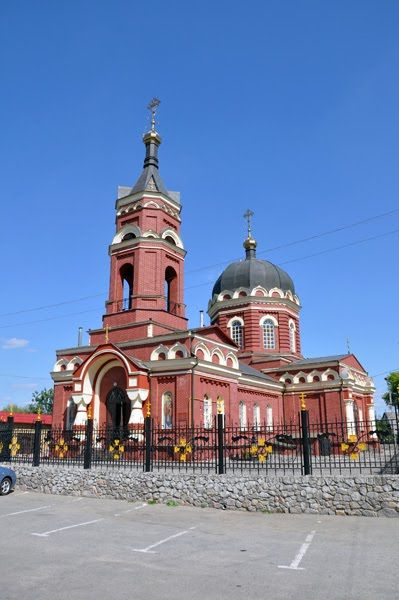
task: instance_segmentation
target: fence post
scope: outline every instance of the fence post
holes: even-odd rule
[[[145,459],[144,472],[151,472],[151,460],[152,438],[152,418],[148,409],[144,424],[145,444]]]
[[[309,414],[306,408],[305,395],[303,392],[300,394],[301,404],[301,422],[302,444],[303,466],[303,470],[305,476],[311,474],[311,464],[310,449],[309,426]]]
[[[218,468],[218,474],[225,474],[224,451],[224,416],[222,410],[222,402],[218,400],[217,407],[218,414],[217,415],[217,454],[218,462],[217,460]]]
[[[84,460],[84,469],[91,469],[92,455],[93,431],[93,423],[92,408],[90,403],[87,408],[87,416],[85,432],[85,437]]]
[[[13,413],[9,413],[11,414],[7,417],[7,425],[4,438],[4,445],[3,449],[4,451],[3,456],[4,456],[3,460],[7,462],[11,462],[11,449],[10,447],[13,435],[14,422],[14,418]]]
[[[41,416],[39,412],[34,425],[34,433],[33,456],[33,466],[40,466],[40,459],[41,439],[42,425]]]

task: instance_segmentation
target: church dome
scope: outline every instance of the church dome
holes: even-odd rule
[[[257,259],[255,254],[256,242],[253,238],[249,237],[244,241],[244,246],[246,250],[246,257],[244,260],[231,263],[221,274],[214,285],[212,295],[219,294],[224,290],[234,291],[242,287],[251,289],[260,286],[268,290],[274,288],[278,288],[284,292],[290,291],[292,294],[296,294],[294,284],[290,276],[281,268],[268,261]]]

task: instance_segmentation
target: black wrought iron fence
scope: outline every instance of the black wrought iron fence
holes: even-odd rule
[[[153,470],[209,473],[249,473],[254,472],[265,475],[303,474],[382,473],[399,474],[398,423],[386,421],[382,429],[370,421],[358,422],[308,423],[308,411],[301,411],[299,424],[275,423],[271,425],[261,424],[251,427],[226,424],[224,415],[218,415],[213,427],[177,427],[166,429],[159,426],[148,416],[143,426],[112,428],[94,428],[92,419],[88,419],[85,426],[69,429],[43,429],[41,421],[36,422],[34,428],[16,428],[11,416],[6,423],[0,423],[0,462],[19,462],[40,465],[74,465],[89,468],[117,466],[147,471]]]

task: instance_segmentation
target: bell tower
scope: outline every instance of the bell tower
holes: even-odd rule
[[[166,190],[159,173],[158,151],[162,140],[156,129],[156,112],[160,102],[155,97],[148,106],[151,113],[151,128],[143,137],[145,152],[143,170],[133,188],[119,187],[116,205],[116,233],[109,248],[110,262],[110,279],[109,292],[103,323],[113,341],[112,330],[133,324],[152,322],[154,326],[164,326],[164,331],[185,330],[187,326],[183,296],[184,259],[186,253],[180,235],[181,214],[180,193]]]

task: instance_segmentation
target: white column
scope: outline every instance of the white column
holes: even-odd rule
[[[356,430],[354,414],[354,401],[352,400],[349,400],[345,401],[346,418],[347,424],[347,431],[348,435],[354,435],[356,434]]]
[[[132,400],[131,403],[131,414],[129,420],[129,424],[143,424],[144,422],[144,418],[142,410],[142,404],[141,400]]]

